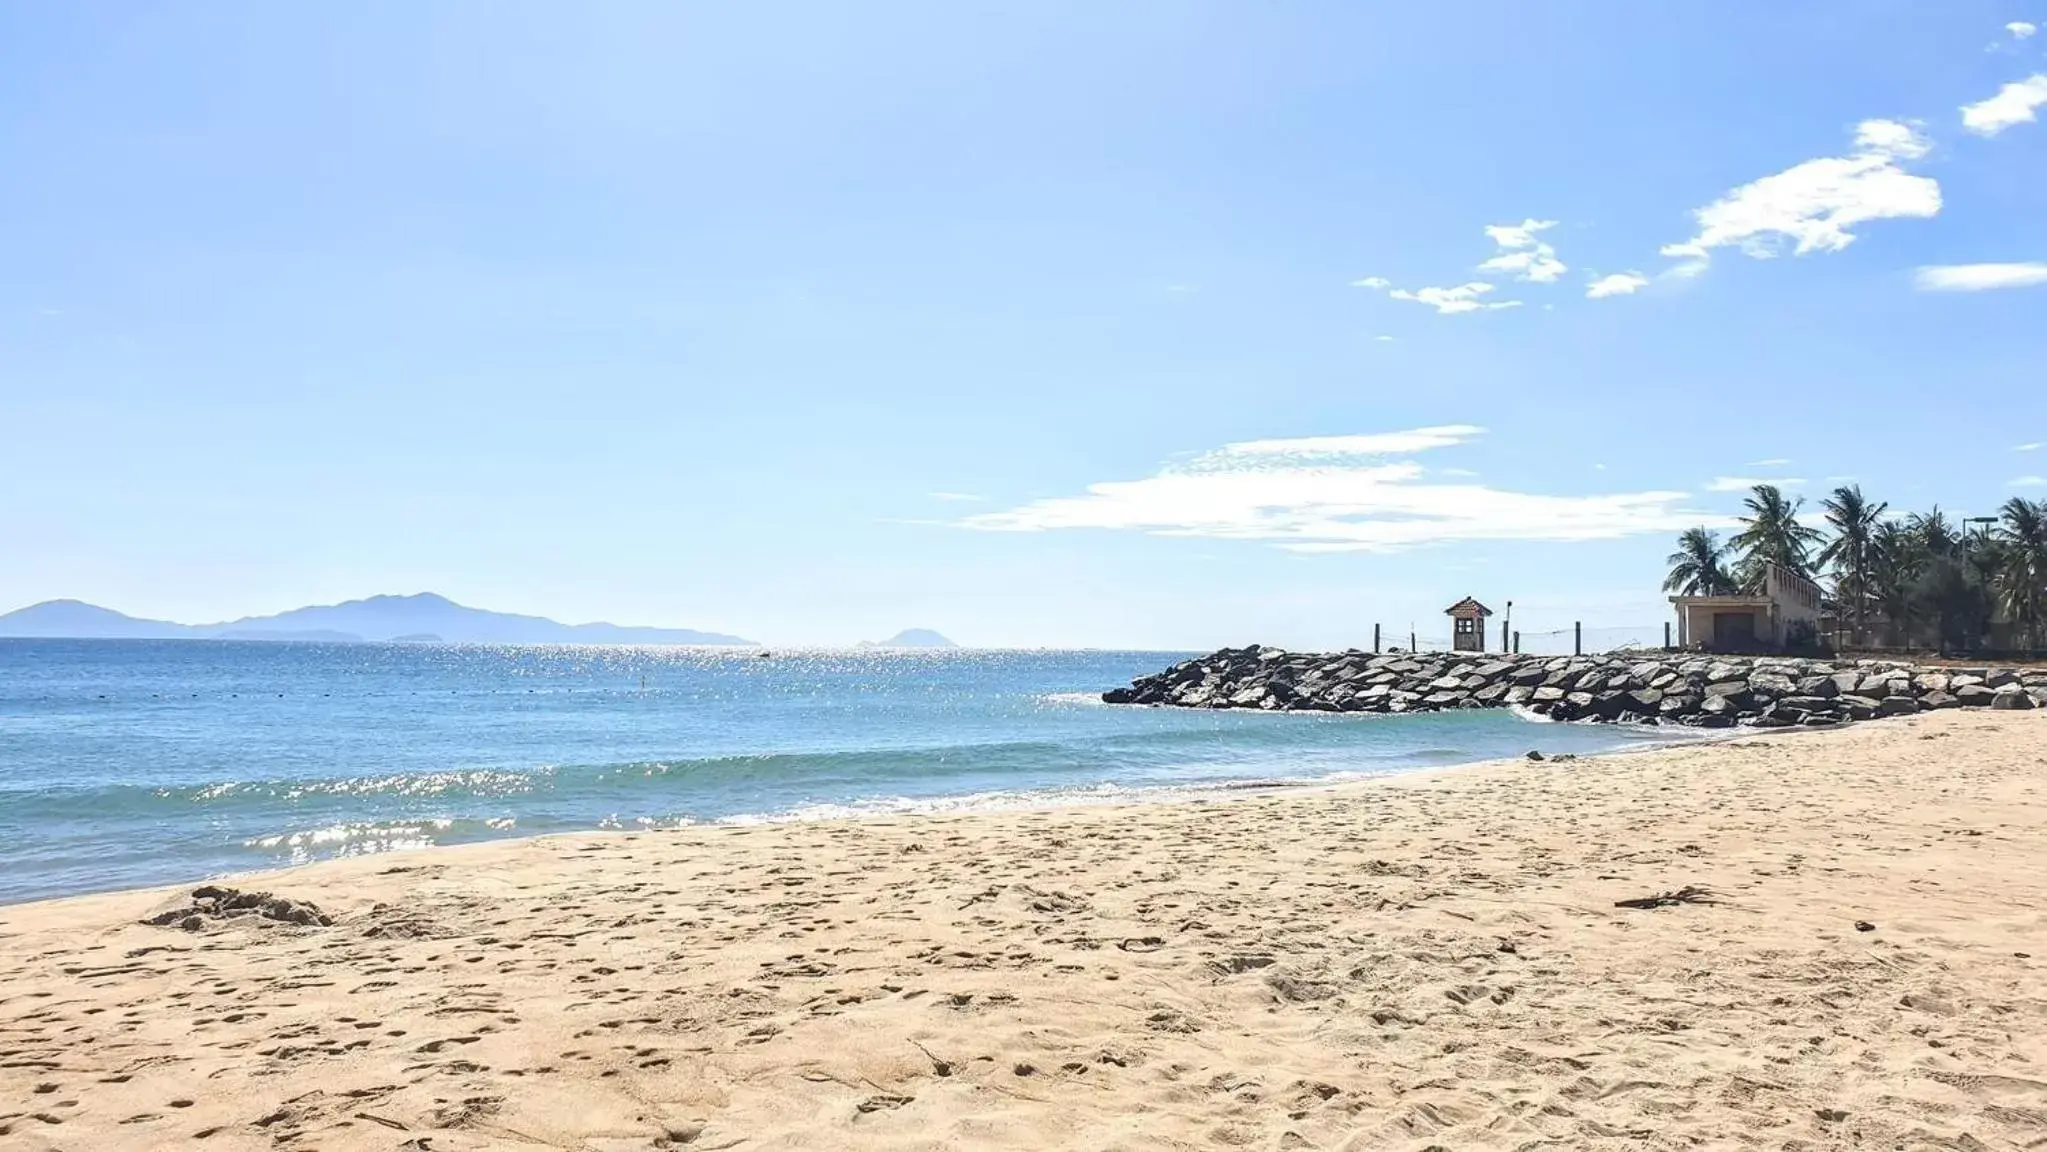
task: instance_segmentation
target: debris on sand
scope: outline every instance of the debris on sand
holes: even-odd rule
[[[193,890],[191,905],[165,911],[146,918],[143,923],[154,926],[179,927],[189,931],[202,930],[209,921],[220,921],[250,917],[282,923],[312,927],[329,927],[334,921],[309,901],[298,901],[264,892],[248,892],[223,886],[203,885]]]
[[[1651,896],[1620,900],[1615,902],[1615,908],[1650,909],[1687,904],[1716,904],[1721,902],[1708,890],[1700,887],[1688,885],[1676,890]]]

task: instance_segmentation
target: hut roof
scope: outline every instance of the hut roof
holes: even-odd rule
[[[1446,615],[1458,616],[1475,614],[1481,616],[1490,616],[1494,614],[1492,610],[1468,596],[1444,610]]]

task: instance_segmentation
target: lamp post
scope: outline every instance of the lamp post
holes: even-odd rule
[[[1511,599],[1506,601],[1505,620],[1502,631],[1503,652],[1512,652],[1512,629],[1511,624],[1513,603]]]

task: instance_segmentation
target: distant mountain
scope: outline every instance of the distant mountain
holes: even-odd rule
[[[45,601],[0,616],[0,637],[146,639],[186,638],[200,635],[200,630],[177,623],[136,618],[108,609],[70,599]]]
[[[886,640],[878,642],[864,642],[859,646],[865,648],[954,648],[959,646],[955,642],[935,631],[927,629],[911,628],[900,632]]]
[[[143,639],[156,638],[308,639],[347,641],[419,640],[428,636],[447,642],[504,643],[731,645],[749,645],[753,642],[730,635],[692,630],[620,626],[607,623],[567,625],[540,617],[494,612],[462,606],[432,592],[408,596],[381,595],[334,605],[306,607],[272,615],[201,626],[138,619],[77,601],[50,601],[0,616],[0,637],[93,638]]]

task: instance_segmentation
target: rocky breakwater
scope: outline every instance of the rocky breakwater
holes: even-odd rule
[[[1267,646],[1219,650],[1102,694],[1106,703],[1266,710],[1386,713],[1418,713],[1453,709],[1518,706],[1551,719],[1682,725],[1705,728],[1820,726],[1955,707],[2024,710],[2047,706],[2047,669],[1918,666],[1901,662],[1725,657],[1655,651],[1564,657],[1463,653],[1294,653]]]

